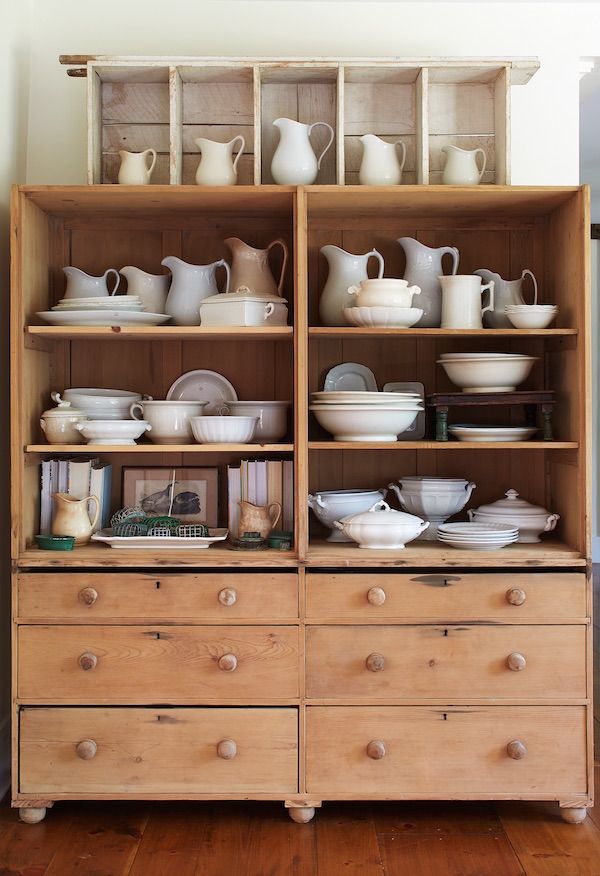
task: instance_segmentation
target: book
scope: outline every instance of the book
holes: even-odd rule
[[[89,458],[72,458],[68,460],[68,485],[67,492],[71,495],[80,499],[90,495],[90,481],[92,465],[100,461],[96,458],[87,457]]]
[[[294,476],[293,463],[290,459],[283,461],[283,495],[282,530],[293,530],[294,524]]]
[[[241,460],[240,467],[240,478],[241,500],[248,501],[248,460]]]
[[[254,461],[247,461],[248,474],[248,478],[247,501],[255,505],[257,504],[256,479],[256,467],[257,463]]]
[[[58,474],[58,462],[52,459],[42,460],[41,467],[41,484],[40,507],[40,534],[51,534],[52,510],[52,494],[57,491],[55,485]]]
[[[228,466],[228,527],[230,532],[230,536],[235,538],[239,537],[239,519],[240,511],[238,503],[241,499],[241,466]]]
[[[54,492],[68,492],[69,462],[69,458],[59,458],[58,463],[57,482],[55,486]]]
[[[266,506],[268,502],[267,466],[267,460],[260,460],[255,463],[256,471],[256,505],[261,506]]]
[[[267,500],[266,504],[271,504],[275,502],[279,503],[283,509],[283,464],[281,460],[269,460],[267,463]]]
[[[95,495],[99,501],[100,512],[97,521],[93,528],[93,532],[109,526],[111,514],[111,498],[112,468],[111,464],[104,462],[98,461],[91,465],[90,476],[90,495]],[[94,503],[90,501],[88,509],[92,520],[95,512]]]

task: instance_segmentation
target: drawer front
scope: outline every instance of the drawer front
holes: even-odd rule
[[[558,626],[489,626],[382,626],[314,626],[306,629],[307,697],[319,698],[361,697],[370,698],[424,698],[439,697],[482,698],[553,697],[570,698],[586,696],[586,625]]]
[[[20,626],[18,636],[19,661],[18,688],[20,700],[35,702],[112,703],[116,704],[155,703],[252,702],[257,703],[298,696],[298,627],[201,627],[29,626]]]
[[[560,797],[587,793],[585,707],[512,707],[493,706],[468,708],[385,707],[373,708],[347,707],[312,707],[307,710],[306,729],[307,751],[307,790],[309,794],[331,798],[340,793],[381,798],[388,796],[446,798],[513,795]]]
[[[24,573],[18,577],[18,616],[27,622],[53,620],[84,622],[109,619],[134,622],[153,620],[181,620],[185,623],[195,619],[212,620],[225,623],[240,619],[246,621],[272,619],[293,620],[298,618],[298,576],[294,573],[275,574],[271,573],[247,574],[232,573],[158,574]]]
[[[25,793],[227,793],[236,794],[296,792],[298,771],[297,710],[292,708],[242,709],[165,709],[73,708],[57,709],[21,709],[20,720],[20,792]]]
[[[457,574],[449,572],[432,574],[382,574],[306,573],[306,609],[308,618],[347,619],[367,623],[372,619],[426,619],[461,620],[491,618],[520,622],[543,618],[586,618],[586,575],[575,573]]]

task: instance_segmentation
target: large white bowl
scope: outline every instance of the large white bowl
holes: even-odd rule
[[[146,432],[151,430],[150,424],[145,421],[135,420],[96,420],[81,421],[74,426],[84,437],[89,444],[108,445],[135,445],[135,439],[140,437]]]
[[[227,443],[242,444],[249,443],[254,437],[259,417],[237,416],[212,416],[191,417],[190,420],[194,437],[198,443],[206,444],[217,443]]]
[[[193,439],[191,423],[191,418],[202,416],[203,410],[209,402],[194,402],[163,400],[145,400],[132,404],[130,410],[130,415],[135,419],[143,419],[150,423],[152,427],[150,437],[153,443],[167,445],[192,443]],[[142,412],[141,418],[136,417],[137,410]]]
[[[460,512],[468,502],[473,491],[476,487],[475,483],[464,480],[456,483],[453,489],[439,490],[412,490],[409,482],[406,489],[402,479],[399,487],[396,483],[391,483],[387,486],[394,491],[403,510],[429,521],[431,525],[420,537],[424,540],[435,540],[437,536],[437,527],[450,517]]]
[[[525,329],[543,329],[549,326],[557,316],[557,309],[547,310],[512,310],[506,309],[506,315],[514,327]]]
[[[366,308],[394,306],[407,309],[412,307],[413,296],[422,293],[419,286],[410,286],[407,280],[392,278],[374,278],[361,281],[359,286],[351,286],[348,290],[349,295],[356,295],[355,302],[358,308]]]
[[[537,358],[532,356],[509,357],[505,358],[499,356],[495,358],[486,357],[481,359],[443,359],[437,360],[443,367],[451,381],[465,392],[513,392],[528,376]]]
[[[311,406],[314,415],[321,426],[333,435],[334,440],[354,442],[366,441],[379,442],[395,442],[399,434],[403,432],[412,425],[419,412],[416,408],[407,410],[398,408],[362,407],[358,406],[354,407],[346,406],[342,409],[336,409],[332,406],[319,407]]]
[[[424,311],[418,308],[395,306],[380,305],[378,306],[360,306],[344,308],[344,317],[349,324],[359,327],[374,328],[378,327],[385,328],[408,328],[416,324],[421,318]]]
[[[308,495],[308,505],[321,523],[332,531],[326,540],[330,542],[352,542],[351,538],[335,527],[335,522],[344,517],[369,510],[375,503],[385,498],[387,490],[357,490],[323,491]]]
[[[63,400],[70,402],[72,406],[82,411],[91,420],[125,420],[130,419],[129,409],[133,403],[141,400],[142,394],[128,391],[97,388],[70,388],[61,393]]]
[[[259,443],[275,443],[285,436],[287,431],[287,413],[291,403],[287,401],[228,401],[221,407],[221,412],[237,416],[243,416],[258,417],[258,422],[254,438]]]

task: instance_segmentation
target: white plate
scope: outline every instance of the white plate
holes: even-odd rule
[[[387,382],[383,388],[384,392],[394,392],[408,393],[416,395],[420,401],[424,403],[425,390],[423,382]],[[419,440],[424,438],[426,430],[426,414],[424,409],[410,427],[398,436],[398,441]]]
[[[485,442],[524,441],[533,437],[538,431],[537,427],[481,427],[473,425],[461,425],[448,426],[448,432],[460,441],[467,442]]]
[[[126,537],[112,536],[112,529],[103,529],[92,535],[92,540],[107,544],[114,549],[162,549],[166,550],[175,549],[204,549],[209,548],[211,544],[225,540],[228,535],[228,529],[209,529],[209,536],[193,538],[148,536]]]
[[[444,523],[439,525],[439,532],[462,534],[504,534],[511,535],[518,532],[518,527],[503,523],[496,523],[492,522],[488,523],[470,522],[457,522],[453,523]]]
[[[106,309],[97,311],[84,311],[38,312],[36,315],[51,325],[64,326],[154,326],[162,324],[170,319],[170,315],[143,312],[139,312]]]
[[[458,550],[485,551],[493,551],[503,549],[514,542],[506,542],[498,544],[468,542],[462,543],[440,542],[445,544]]]
[[[399,392],[329,392],[324,391],[311,393],[311,400],[316,403],[339,404],[351,403],[370,404],[385,404],[396,401],[419,400],[419,393]]]
[[[238,397],[235,388],[225,377],[216,372],[208,370],[194,370],[181,375],[172,385],[166,394],[166,400],[201,401],[209,402],[202,415],[216,415],[223,404],[229,401],[237,401]]]
[[[373,372],[367,367],[358,363],[343,363],[329,370],[326,376],[324,386],[324,391],[353,391],[378,392],[378,387]]]

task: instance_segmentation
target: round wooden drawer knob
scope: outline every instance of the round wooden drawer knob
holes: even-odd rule
[[[523,605],[526,600],[526,592],[519,588],[513,588],[508,590],[506,594],[506,598],[508,603],[515,606],[519,606]]]
[[[236,656],[233,654],[224,654],[219,658],[218,663],[219,668],[224,671],[230,672],[234,671],[237,667],[238,663]]]
[[[228,607],[234,605],[237,600],[237,593],[235,589],[229,588],[225,588],[220,591],[218,595],[218,599],[221,604]]]
[[[76,752],[79,757],[84,760],[90,760],[95,757],[97,750],[97,745],[95,741],[91,739],[84,739],[79,742],[76,747]]]
[[[367,657],[366,661],[366,665],[367,669],[373,672],[379,672],[384,670],[385,666],[385,659],[383,655],[376,653],[372,653]]]
[[[386,753],[386,749],[385,744],[383,740],[373,740],[368,743],[367,748],[367,754],[369,758],[377,760],[385,757]]]
[[[521,671],[525,670],[527,664],[526,659],[523,655],[517,652],[513,652],[508,656],[507,661],[508,668],[513,671]]]
[[[369,589],[367,595],[367,599],[370,604],[374,606],[380,606],[384,604],[386,600],[386,594],[384,589],[380,587],[373,587]]]
[[[82,670],[86,671],[90,671],[94,669],[97,665],[98,659],[96,655],[91,652],[85,652],[79,656],[79,664]]]
[[[217,753],[220,758],[225,759],[233,759],[237,754],[237,743],[232,739],[222,739],[217,746]]]
[[[79,591],[78,598],[80,603],[87,606],[91,606],[97,601],[98,597],[98,592],[92,587],[86,587]]]
[[[525,745],[519,740],[513,740],[507,744],[507,752],[510,757],[516,760],[523,759],[527,753],[527,749]]]

